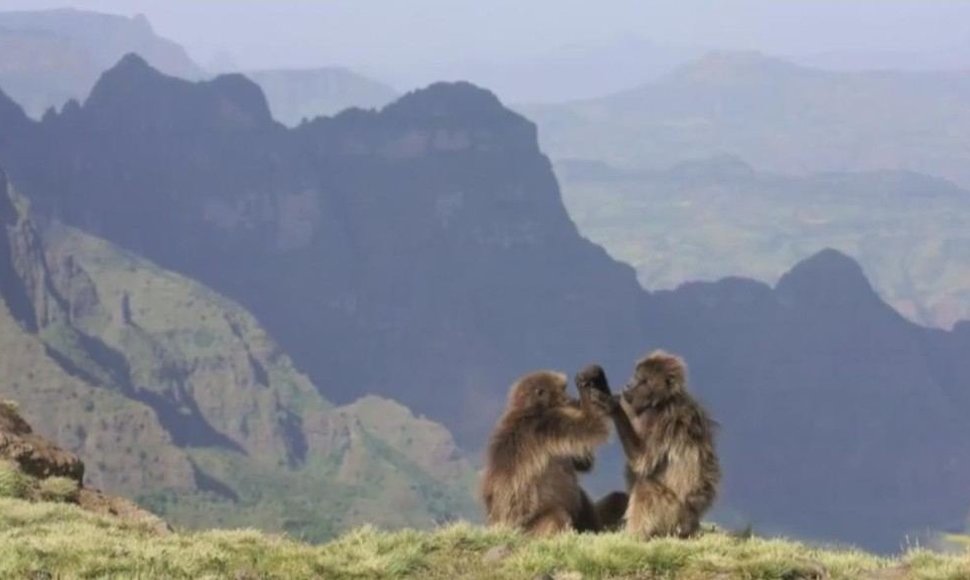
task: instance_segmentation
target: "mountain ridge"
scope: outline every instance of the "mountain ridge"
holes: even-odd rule
[[[542,146],[555,159],[580,158],[597,160],[632,169],[661,169],[685,160],[723,154],[736,155],[762,171],[799,175],[822,171],[907,169],[947,178],[963,186],[970,184],[970,175],[958,161],[967,155],[968,143],[950,130],[955,119],[966,119],[966,104],[970,89],[970,73],[963,71],[885,71],[855,72],[814,69],[757,53],[719,52],[686,64],[665,76],[635,88],[596,99],[557,104],[517,107],[542,128]]]
[[[200,78],[204,72],[191,59],[182,47],[157,35],[143,14],[130,17],[67,8],[35,11],[0,11],[0,40],[4,41],[5,51],[0,57],[0,86],[13,95],[33,118],[40,118],[48,109],[58,108],[72,99],[79,100],[85,97],[100,73],[128,52],[137,51],[158,67],[169,73],[190,78]]]
[[[723,155],[686,161],[658,170],[625,169],[589,160],[567,160],[555,164],[567,208],[583,234],[636,267],[641,284],[650,289],[672,288],[687,280],[715,280],[726,275],[742,275],[773,283],[793,265],[826,247],[835,247],[857,259],[882,297],[911,321],[945,329],[970,316],[967,256],[965,250],[970,218],[970,191],[949,180],[907,170],[884,170],[814,173],[801,177],[757,170],[736,155]]]

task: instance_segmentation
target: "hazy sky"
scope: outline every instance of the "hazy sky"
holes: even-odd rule
[[[625,37],[637,37],[663,43],[724,48],[755,48],[778,54],[849,51],[937,52],[970,47],[970,2],[955,0],[831,0],[704,0],[598,0],[283,0],[0,0],[0,9],[36,9],[69,6],[123,14],[146,13],[158,32],[183,44],[204,65],[223,51],[245,67],[308,66],[334,63],[378,68],[439,60],[470,59],[500,61],[548,51],[568,44],[601,44]]]
[[[438,80],[469,80],[490,88],[510,103],[566,100],[606,94],[645,82],[710,49],[754,49],[824,68],[970,68],[970,0],[349,0],[0,0],[0,10],[72,7],[126,15],[145,13],[159,34],[182,44],[199,64],[213,72],[241,69],[347,66],[405,91]]]

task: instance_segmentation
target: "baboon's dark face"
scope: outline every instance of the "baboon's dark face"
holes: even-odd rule
[[[659,364],[655,361],[648,360],[640,363],[622,395],[626,403],[633,409],[638,412],[650,406],[672,394],[681,387],[680,383],[681,379],[679,373],[663,364]]]

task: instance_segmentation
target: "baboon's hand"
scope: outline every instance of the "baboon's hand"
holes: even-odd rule
[[[575,377],[575,381],[579,389],[589,389],[611,396],[611,391],[606,377],[605,372],[601,366],[595,364],[591,364],[582,369]]]
[[[576,375],[575,380],[578,389],[582,397],[607,414],[612,413],[614,408],[614,402],[608,382],[603,368],[598,365],[592,364],[587,366]]]

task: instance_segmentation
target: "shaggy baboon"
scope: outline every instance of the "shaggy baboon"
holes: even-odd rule
[[[505,411],[490,440],[481,492],[489,524],[503,524],[519,528],[534,534],[549,534],[567,530],[595,531],[600,528],[595,508],[578,483],[577,469],[586,470],[592,466],[594,448],[604,442],[608,436],[611,396],[580,387],[580,401],[572,400],[566,393],[568,380],[565,374],[540,370],[520,378],[511,389]]]
[[[719,462],[714,447],[715,422],[709,418],[704,409],[686,390],[686,365],[680,358],[661,351],[655,351],[638,362],[633,378],[612,410],[615,426],[627,458],[627,477],[630,496],[625,518],[627,530],[645,537],[674,535],[687,538],[698,530],[701,517],[714,501],[720,478]]]

